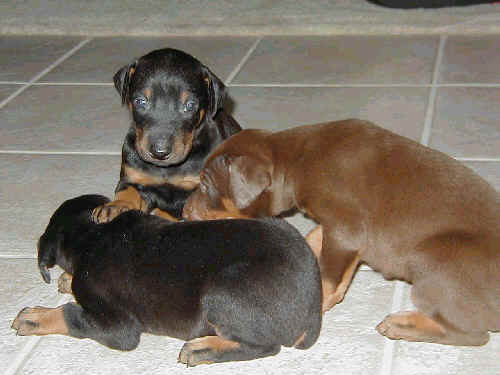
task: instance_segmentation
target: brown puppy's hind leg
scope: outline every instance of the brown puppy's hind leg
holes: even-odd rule
[[[484,332],[466,333],[448,325],[439,322],[431,318],[419,311],[406,311],[388,315],[376,328],[379,333],[391,339],[402,339],[408,341],[426,342],[453,345],[477,346],[486,344],[489,339],[489,332]]]

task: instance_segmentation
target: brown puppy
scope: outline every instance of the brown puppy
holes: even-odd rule
[[[390,338],[458,345],[483,345],[489,340],[489,331],[500,331],[500,198],[494,188],[469,169],[450,157],[367,122],[358,120],[347,120],[316,125],[299,127],[275,133],[258,130],[244,130],[220,145],[209,158],[201,175],[201,186],[189,199],[184,209],[184,216],[190,219],[208,218],[222,216],[253,216],[276,215],[295,206],[323,226],[323,232],[312,233],[308,241],[318,251],[323,281],[323,307],[325,311],[341,301],[360,261],[381,272],[386,278],[405,280],[413,284],[412,299],[419,311],[390,314],[377,328],[380,333]],[[313,244],[320,238],[322,249]]]

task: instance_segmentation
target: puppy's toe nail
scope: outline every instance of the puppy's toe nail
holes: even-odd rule
[[[384,335],[385,331],[386,333],[387,328],[384,323],[385,322],[383,322],[379,323],[376,327],[376,329],[380,334]]]

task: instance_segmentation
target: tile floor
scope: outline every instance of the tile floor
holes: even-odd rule
[[[464,348],[390,341],[378,335],[373,327],[389,312],[409,307],[409,287],[403,283],[386,281],[365,266],[359,271],[344,302],[326,315],[321,336],[316,345],[308,351],[285,349],[276,357],[247,362],[187,368],[175,362],[181,341],[163,337],[144,336],[138,349],[130,354],[113,351],[86,340],[80,341],[64,337],[16,337],[10,325],[17,312],[26,305],[54,305],[61,302],[54,283],[49,286],[43,283],[36,268],[36,242],[54,209],[64,200],[80,194],[97,192],[111,196],[119,173],[121,142],[128,126],[127,116],[111,83],[114,72],[134,58],[153,49],[167,46],[185,49],[210,67],[229,85],[230,99],[228,106],[243,127],[278,129],[327,120],[357,117],[372,120],[394,131],[446,152],[464,162],[500,190],[500,36],[386,36],[286,37],[148,38],[0,37],[0,165],[1,181],[0,218],[0,374],[109,374],[122,371],[134,374],[214,374],[224,371],[240,374],[473,374],[500,374],[500,334],[493,334],[489,343],[482,348]],[[289,219],[304,233],[312,224],[299,216]]]

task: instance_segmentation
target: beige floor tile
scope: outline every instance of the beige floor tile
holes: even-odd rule
[[[28,81],[41,71],[45,69],[60,57],[77,45],[84,38],[70,37],[60,37],[22,36],[11,36],[0,38],[0,65],[2,68],[0,72],[0,81]]]
[[[120,152],[123,140],[130,123],[129,117],[125,107],[121,107],[121,100],[113,87],[69,86],[32,86],[21,95],[13,100],[0,111],[0,137],[3,149],[12,150],[75,151],[91,151]]]
[[[231,87],[230,94],[234,100],[233,107],[233,114],[244,128],[262,128],[275,131],[300,125],[350,118],[354,117],[372,121],[384,127],[403,135],[419,141],[423,130],[428,88],[300,88]]]
[[[500,157],[500,109],[499,105],[500,88],[440,88],[436,99],[435,112],[430,142],[430,146],[457,157]]]
[[[498,68],[500,64],[500,35],[493,35],[489,36],[452,36],[448,37],[445,48],[440,73],[439,83],[443,83],[500,83],[500,72]]]
[[[433,36],[427,37],[416,36],[408,37],[386,36],[290,36],[288,37],[268,37],[261,41],[257,48],[236,78],[233,83],[267,83],[342,84],[355,84],[375,83],[379,84],[402,83],[411,83],[415,84],[430,83],[432,75],[434,60],[439,39]]]
[[[120,156],[42,155],[16,155],[0,154],[0,169],[2,173],[2,198],[0,202],[0,215],[3,219],[1,231],[0,254],[14,254],[30,256],[36,256],[36,244],[39,237],[48,224],[50,217],[58,206],[65,200],[83,194],[98,193],[112,197],[115,186],[118,181],[120,165]]]
[[[464,164],[472,169],[490,183],[496,190],[500,192],[500,159],[498,162],[494,162],[490,161],[486,162],[465,162]]]
[[[488,375],[495,375],[500,373],[500,364],[498,360],[498,354],[500,351],[500,333],[494,333],[490,335],[490,340],[486,345],[479,347],[461,347],[437,344],[425,343],[414,343],[403,341],[398,341],[395,346],[394,359],[392,374],[397,375],[414,375],[418,374],[433,375],[466,375],[478,373]],[[410,288],[406,288],[403,302],[404,310],[414,310],[415,308],[410,299]]]
[[[112,83],[114,74],[123,66],[131,62],[135,59],[153,50],[167,47],[183,50],[193,55],[206,65],[224,81],[240,61],[255,40],[255,38],[249,37],[234,38],[226,37],[209,38],[205,37],[167,37],[165,38],[98,38],[91,41],[74,55],[44,77],[41,81],[48,82],[105,82]]]
[[[9,365],[11,361],[27,342],[26,338],[17,337],[15,331],[11,329],[11,325],[20,310],[25,307],[43,304],[53,303],[58,300],[57,291],[57,287],[54,282],[50,286],[44,283],[38,270],[36,259],[10,259],[0,258],[0,303],[2,307],[0,310],[0,348],[0,360],[2,364],[2,372]]]
[[[22,86],[20,85],[0,85],[0,102],[5,99],[19,88]]]

